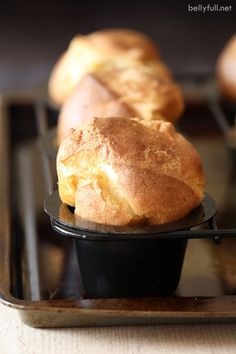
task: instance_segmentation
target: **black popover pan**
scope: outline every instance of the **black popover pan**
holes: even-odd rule
[[[65,236],[73,238],[77,253],[81,277],[84,289],[84,296],[88,298],[138,297],[168,296],[174,293],[178,285],[180,277],[188,238],[213,237],[209,230],[189,231],[193,227],[208,222],[212,227],[216,209],[215,201],[207,194],[201,204],[186,217],[174,223],[156,226],[133,226],[117,227],[98,224],[84,220],[76,216],[71,208],[61,202],[57,190],[45,200],[45,210],[50,217],[54,229]]]

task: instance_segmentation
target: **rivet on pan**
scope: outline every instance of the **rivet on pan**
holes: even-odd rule
[[[216,244],[220,244],[221,242],[221,237],[219,236],[214,236],[214,243]]]

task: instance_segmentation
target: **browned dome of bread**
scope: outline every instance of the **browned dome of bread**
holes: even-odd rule
[[[224,48],[219,57],[217,65],[217,76],[220,89],[223,95],[228,98],[234,101],[236,101],[236,35],[234,35],[226,44]]]
[[[114,57],[118,55],[124,55],[136,60],[148,60],[157,59],[159,56],[156,44],[146,35],[138,31],[125,28],[115,28],[111,29],[105,29],[94,32],[87,36],[88,40],[99,50],[103,51],[105,55],[108,55]]]
[[[115,116],[122,117],[132,117],[136,114],[126,104],[120,101],[118,96],[113,93],[99,81],[96,78],[93,74],[85,76],[80,82],[75,90],[62,107],[59,116],[57,134],[58,146],[69,133],[71,128],[78,128],[96,116],[101,117]]]
[[[159,56],[156,46],[152,40],[145,35],[137,31],[126,29],[108,29],[97,31],[87,35],[79,35],[73,38],[67,51],[63,54],[54,67],[49,80],[49,95],[52,101],[60,106],[73,91],[75,87],[84,75],[93,72],[100,63],[104,61],[118,56],[120,57],[143,61],[157,59]]]
[[[161,61],[157,62],[141,63],[136,61],[120,60],[114,60],[105,63],[98,69],[93,74],[87,75],[82,79],[72,94],[62,107],[59,118],[58,131],[58,142],[60,143],[67,135],[70,128],[78,128],[85,122],[91,119],[95,116],[102,117],[116,116],[129,117],[137,116],[142,119],[153,120],[165,119],[169,121],[175,121],[183,111],[184,107],[183,97],[180,89],[172,80],[170,71]]]
[[[171,123],[163,121],[140,121],[136,119],[118,118],[95,118],[78,130],[73,130],[60,146],[57,158],[57,165],[59,192],[61,200],[65,203],[75,207],[75,213],[82,218],[95,222],[104,224],[121,225],[141,223],[160,224],[171,222],[180,219],[186,215],[202,201],[204,190],[204,179],[200,157],[195,149],[184,137],[177,133]]]

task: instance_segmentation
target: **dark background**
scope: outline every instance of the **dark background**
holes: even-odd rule
[[[235,32],[236,16],[236,3],[232,1],[212,1],[221,5],[232,5],[232,12],[226,12],[210,13],[188,12],[188,4],[201,3],[205,5],[212,2],[203,0],[195,1],[171,1],[131,0],[107,1],[102,0],[98,1],[64,1],[36,2],[32,1],[0,2],[0,91],[6,91],[28,89],[47,79],[54,63],[62,51],[66,48],[71,37],[78,33],[85,33],[106,27],[129,27],[146,32],[157,41],[163,58],[171,67],[175,73],[213,73],[217,56],[227,39]]]

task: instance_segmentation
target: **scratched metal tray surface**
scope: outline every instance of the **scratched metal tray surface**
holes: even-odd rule
[[[0,296],[2,303],[18,310],[23,322],[34,327],[58,327],[170,323],[232,321],[236,320],[236,239],[223,239],[219,245],[208,239],[189,239],[180,281],[176,293],[169,297],[147,298],[91,299],[82,297],[79,270],[72,240],[59,236],[52,228],[49,219],[43,209],[44,200],[48,193],[49,176],[45,176],[45,161],[39,148],[38,140],[40,127],[37,123],[35,106],[31,97],[10,97],[1,99],[0,112],[0,153],[1,157],[0,202]],[[218,227],[223,229],[234,228],[236,223],[236,159],[227,146],[223,135],[217,125],[206,103],[203,99],[188,101],[185,113],[180,123],[180,129],[197,147],[202,156],[207,180],[207,190],[215,198],[219,210],[217,216]],[[49,129],[56,125],[57,118],[55,113],[49,110],[48,115]],[[55,176],[55,170],[51,174]]]

